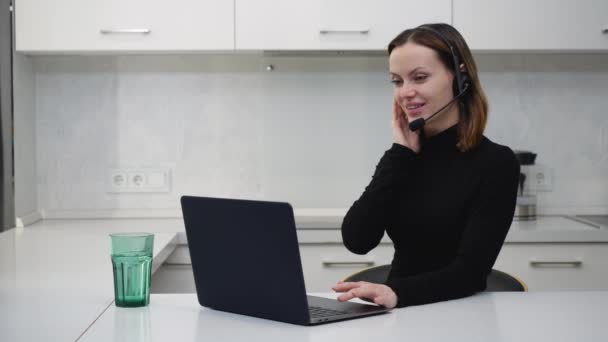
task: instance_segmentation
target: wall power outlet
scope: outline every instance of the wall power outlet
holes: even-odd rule
[[[535,182],[536,191],[543,191],[547,192],[553,190],[554,177],[553,173],[553,169],[545,165],[539,164],[534,165],[532,180]]]
[[[130,168],[126,169],[109,169],[109,182],[108,193],[159,193],[170,192],[171,173],[169,168]]]

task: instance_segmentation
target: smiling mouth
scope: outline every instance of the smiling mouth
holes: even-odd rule
[[[420,104],[416,105],[406,106],[406,109],[409,110],[415,110],[420,108],[424,106],[426,104]]]

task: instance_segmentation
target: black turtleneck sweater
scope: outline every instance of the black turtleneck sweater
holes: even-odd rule
[[[457,124],[431,137],[422,140],[421,151],[417,154],[403,145],[395,144],[387,150],[377,166],[371,181],[361,196],[351,207],[345,217],[342,226],[343,241],[347,249],[356,254],[366,254],[378,245],[385,231],[393,242],[395,250],[391,271],[386,283],[398,296],[398,307],[430,303],[468,296],[486,288],[486,278],[493,266],[512,222],[516,200],[519,170],[519,164],[510,148],[495,143],[484,137],[478,146],[468,152],[460,152],[457,148]]]

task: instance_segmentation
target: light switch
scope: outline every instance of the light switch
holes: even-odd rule
[[[165,187],[166,182],[166,178],[165,173],[161,172],[151,172],[149,173],[148,174],[148,179],[147,186],[153,188],[160,188]]]

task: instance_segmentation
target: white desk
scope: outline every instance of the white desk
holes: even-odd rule
[[[45,227],[36,228],[14,229],[0,234],[0,342],[43,341],[71,342],[77,339],[86,329],[114,300],[112,269],[110,255],[110,240],[108,233],[118,231],[147,231],[155,233],[153,270],[157,268],[174,249],[177,241],[176,233],[157,233],[165,230],[157,224],[142,223],[128,220],[106,222],[91,221],[92,226],[96,224],[100,226],[87,229],[80,224],[65,224],[49,229]]]
[[[608,292],[534,292],[530,293],[481,293],[469,298],[421,306],[397,309],[387,314],[318,326],[306,327],[210,310],[199,306],[195,294],[161,295],[152,295],[150,306],[143,308],[118,308],[113,305],[91,326],[79,341],[88,342],[127,341],[131,342],[150,341],[256,341],[273,342],[326,341],[417,341],[461,341],[465,342],[480,341],[486,342],[529,341],[533,342],[548,341],[608,341]],[[329,298],[334,294],[326,294]]]
[[[112,273],[109,254],[110,243],[108,233],[126,231],[146,231],[155,233],[154,267],[158,267],[174,249],[183,233],[183,221],[176,219],[134,219],[84,220],[45,220],[24,229],[16,229],[0,233],[0,342],[43,341],[74,342],[87,330],[87,339],[94,339],[99,333],[97,323],[89,329],[90,325],[109,307],[109,311],[104,314],[103,320],[114,311],[113,300]],[[571,329],[583,337],[592,330],[597,331],[608,341],[606,334],[598,320],[608,320],[608,306],[603,293],[564,293],[555,294],[531,293],[517,296],[531,299],[530,303],[520,298],[516,301],[521,308],[530,307],[529,322],[540,319],[541,325],[525,322],[523,326],[530,326],[526,333],[534,332],[535,327],[541,330],[562,329]],[[161,311],[184,310],[172,316],[184,318],[176,327],[194,319],[186,328],[194,334],[199,328],[196,322],[199,310],[195,300],[188,297],[152,295],[149,320],[159,321],[149,333],[151,337],[165,333],[169,335],[185,333],[170,329],[165,332],[160,328],[172,319],[153,319],[158,316],[171,316]],[[340,326],[352,327],[365,326],[378,319],[393,330],[391,320],[406,314],[406,321],[418,322],[414,325],[405,325],[403,334],[423,336],[433,333],[440,337],[441,331],[430,331],[440,323],[419,322],[426,309],[421,308],[399,309],[388,316],[332,324],[325,327],[304,328],[309,340],[318,339],[318,331],[340,335]],[[585,312],[581,315],[561,316],[562,326],[547,328],[550,324],[543,318],[553,314],[554,308],[545,302],[544,307],[534,307],[536,299],[551,295],[556,303],[571,300],[572,296],[592,297],[590,308],[600,314]],[[522,237],[521,241],[544,241],[550,236],[558,236],[553,224],[545,220],[539,220],[534,223],[527,223],[513,231]],[[565,233],[573,234],[574,241],[608,241],[608,230],[574,231],[569,225],[559,229]],[[331,232],[331,240],[326,236],[312,237],[309,241],[339,241],[339,231],[328,231],[321,229],[305,229],[299,231],[301,242],[308,233]],[[502,334],[517,334],[520,325],[507,321],[508,329],[502,329]],[[259,327],[259,320],[245,317],[244,325],[250,324],[254,327]],[[434,310],[430,315],[440,317],[444,314],[441,309],[428,306]],[[233,331],[219,332],[212,327],[204,331],[212,331],[232,337]],[[266,322],[272,327],[286,327],[282,323]],[[488,330],[481,326],[479,336],[485,336],[484,332],[497,330]],[[583,310],[581,306],[570,303],[571,308]],[[462,319],[460,313],[455,314],[451,311],[456,320]],[[468,317],[475,315],[472,310],[463,316]],[[575,335],[555,333],[558,337]],[[452,335],[445,329],[441,329],[444,335]],[[454,324],[448,319],[442,325]],[[286,335],[293,336],[294,327]],[[123,332],[117,332],[119,341]],[[452,304],[446,306],[449,313]],[[203,315],[211,314],[203,310]],[[415,316],[406,312],[416,312]]]

